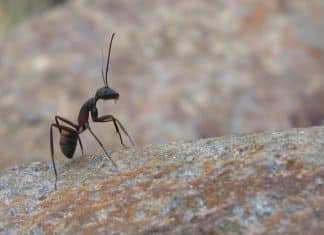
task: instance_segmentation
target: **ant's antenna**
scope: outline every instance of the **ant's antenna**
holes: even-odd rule
[[[108,87],[107,78],[107,77],[109,66],[110,57],[112,42],[115,35],[115,33],[113,33],[110,41],[109,50],[108,59],[107,57],[106,72],[105,81],[106,87]]]
[[[104,66],[103,61],[104,57],[103,54],[103,50],[101,50],[102,63],[101,68],[101,73],[103,81],[105,86],[107,87],[107,85],[105,81],[104,72]]]

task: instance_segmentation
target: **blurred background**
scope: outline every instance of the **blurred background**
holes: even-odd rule
[[[110,86],[121,94],[119,102],[99,102],[99,114],[114,114],[126,127],[138,146],[168,142],[181,139],[187,140],[251,132],[321,125],[324,121],[324,0],[302,0],[298,1],[280,0],[263,1],[259,0],[202,0],[198,1],[184,0],[173,1],[141,0],[60,0],[0,0],[0,168],[24,162],[39,160],[50,160],[49,127],[57,114],[75,122],[81,105],[103,85],[100,71],[111,33],[116,32],[111,58],[111,64],[108,78]],[[111,123],[91,125],[108,149],[115,150],[121,148]],[[83,133],[82,138],[86,154],[101,154],[101,150],[88,133]],[[58,143],[59,136],[56,132],[55,141],[57,159],[62,162],[66,161],[60,151]],[[81,156],[79,148],[74,156]]]

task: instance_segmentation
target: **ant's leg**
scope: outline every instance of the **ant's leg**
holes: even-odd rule
[[[79,135],[78,139],[80,146],[82,154],[83,156],[84,154],[83,147],[80,136]]]
[[[119,120],[116,118],[113,119],[118,123],[120,127],[129,139],[129,140],[133,146],[135,146],[134,142],[131,137],[126,130]]]
[[[106,115],[99,117],[95,120],[92,121],[97,122],[106,122],[113,121],[116,131],[118,134],[120,138],[121,143],[124,147],[125,146],[122,139],[118,126],[119,125],[122,130],[124,133],[129,139],[129,140],[133,146],[135,146],[134,142],[131,137],[128,133],[125,128],[118,119],[111,115]],[[118,125],[117,124],[118,122]]]
[[[55,175],[55,183],[54,185],[56,191],[57,188],[57,172],[54,159],[54,153],[53,138],[53,127],[57,127],[56,124],[51,124],[50,129],[50,141],[51,153],[51,157],[54,171]]]
[[[56,114],[55,119],[56,123],[59,125],[58,119],[59,120],[66,123],[67,124],[71,125],[73,127],[77,130],[78,129],[78,125],[75,124],[67,119],[57,115]]]
[[[76,132],[76,131],[68,127],[59,125],[55,123],[52,123],[50,127],[50,140],[51,156],[53,167],[55,175],[55,182],[54,187],[55,185],[55,191],[57,188],[57,179],[58,177],[55,163],[54,158],[54,151],[53,134],[53,127],[57,128],[60,132],[60,130],[64,130],[72,132]]]
[[[100,140],[98,138],[91,129],[89,124],[87,124],[86,127],[90,132],[99,144],[104,151],[106,155],[110,160],[116,168],[117,168],[117,167],[116,163],[115,163],[107,152]]]
[[[98,117],[98,118],[93,121],[96,122],[108,122],[112,121],[115,127],[116,131],[119,136],[121,144],[125,147],[125,145],[122,138],[121,134],[119,130],[119,128],[114,117],[111,115],[103,115],[105,116]]]
[[[65,123],[70,125],[76,129],[77,132],[79,127],[79,126],[73,123],[67,119],[57,115],[55,117],[56,124],[59,125],[60,125],[59,120]],[[83,155],[84,155],[83,146],[81,140],[81,139],[79,136],[78,139],[80,146],[82,154]],[[61,132],[60,128],[59,131]]]

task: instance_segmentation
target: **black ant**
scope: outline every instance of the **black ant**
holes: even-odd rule
[[[115,167],[117,167],[116,163],[112,159],[109,155],[101,142],[95,134],[90,127],[89,122],[89,112],[91,113],[91,117],[94,122],[113,122],[116,131],[119,136],[121,144],[125,147],[119,128],[124,132],[133,146],[134,146],[134,142],[123,126],[119,120],[112,115],[104,115],[99,117],[98,112],[96,105],[97,101],[101,99],[104,100],[108,100],[112,99],[116,101],[119,99],[119,94],[108,86],[107,80],[107,76],[109,67],[110,55],[112,43],[115,33],[113,33],[110,41],[107,61],[106,66],[105,75],[104,77],[103,65],[101,69],[102,77],[105,86],[97,90],[95,96],[87,100],[82,106],[79,113],[78,118],[78,124],[74,124],[74,123],[64,118],[59,116],[55,116],[55,122],[57,123],[52,123],[50,127],[50,139],[51,155],[55,177],[55,188],[56,190],[57,178],[57,173],[54,158],[53,133],[53,127],[55,127],[59,130],[60,134],[60,147],[63,154],[68,158],[72,158],[76,149],[77,142],[79,142],[82,154],[84,155],[82,142],[81,141],[80,134],[86,130],[90,130],[89,131],[99,144],[103,150],[106,156],[108,157]],[[61,121],[68,125],[68,126],[60,124],[59,121]]]

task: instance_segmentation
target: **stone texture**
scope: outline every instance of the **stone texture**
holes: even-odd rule
[[[118,34],[113,46],[111,70],[109,74],[109,84],[122,95],[117,105],[100,103],[100,113],[111,113],[121,119],[139,146],[154,143],[163,143],[178,139],[192,139],[263,130],[276,130],[293,126],[305,126],[323,123],[324,109],[321,96],[324,92],[323,66],[324,62],[323,13],[324,5],[322,0],[285,1],[281,0],[264,1],[212,0],[193,1],[183,0],[175,1],[138,0],[134,1],[118,0],[74,0],[47,12],[24,23],[0,41],[0,137],[1,167],[24,161],[49,159],[49,126],[56,114],[61,115],[74,121],[82,103],[93,94],[102,83],[100,76],[101,54],[107,43],[107,38],[114,31]],[[108,124],[94,127],[108,148],[118,150],[120,146],[112,127]],[[99,154],[96,142],[84,135],[86,154]]]
[[[36,162],[2,171],[0,175],[0,234],[18,233],[35,234],[53,233],[62,234],[146,234],[305,234],[322,234],[324,226],[324,126],[315,128],[301,129],[216,138],[185,142],[174,142],[163,145],[152,145],[141,148],[126,148],[113,153],[112,157],[118,163],[118,170],[113,168],[108,161],[99,156],[88,156],[80,157],[59,166],[59,180],[57,192],[53,188],[53,172],[49,162]]]

